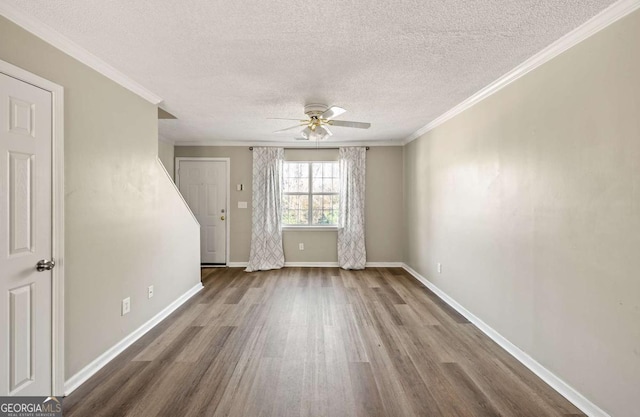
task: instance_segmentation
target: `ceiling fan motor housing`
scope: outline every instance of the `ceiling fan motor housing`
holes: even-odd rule
[[[311,118],[315,116],[316,117],[318,117],[328,109],[328,106],[323,104],[308,104],[304,106],[304,111],[307,116]]]

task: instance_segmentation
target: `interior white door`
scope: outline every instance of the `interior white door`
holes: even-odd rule
[[[199,222],[201,229],[201,264],[226,264],[226,226],[227,188],[228,184],[226,161],[212,161],[180,160],[178,168],[178,186],[184,198]]]
[[[51,296],[52,274],[50,269],[38,272],[35,265],[42,260],[51,260],[52,248],[52,175],[51,166],[52,132],[52,93],[0,73],[0,191],[0,290],[1,294],[0,311],[0,395],[18,395],[23,396],[52,395],[51,351]]]

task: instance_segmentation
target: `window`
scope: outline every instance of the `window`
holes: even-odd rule
[[[299,162],[284,162],[283,171],[283,182],[282,221],[284,226],[335,226],[338,222],[339,198],[339,169],[338,162]]]

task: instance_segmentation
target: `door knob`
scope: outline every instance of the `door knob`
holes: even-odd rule
[[[225,216],[221,216],[220,219],[224,221],[225,220]]]
[[[52,258],[52,260],[46,260],[45,259],[38,261],[36,271],[41,272],[51,270],[55,267],[55,262]]]

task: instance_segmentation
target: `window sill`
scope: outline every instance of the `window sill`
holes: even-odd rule
[[[336,231],[338,230],[338,226],[284,226],[283,225],[282,230],[286,232],[289,231]]]

